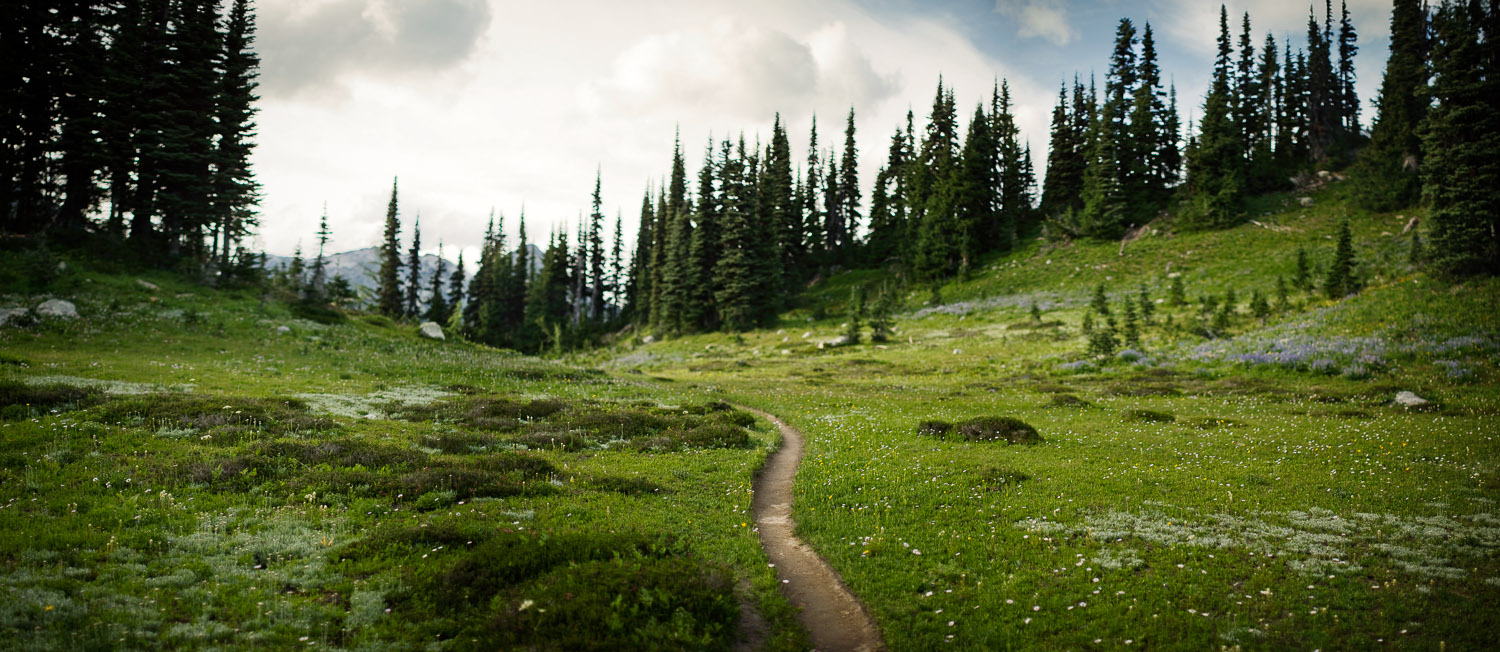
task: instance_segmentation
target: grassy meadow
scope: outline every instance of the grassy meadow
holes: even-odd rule
[[[852,287],[885,278],[871,270],[838,274],[812,287],[774,330],[670,337],[646,345],[639,333],[607,348],[550,361],[416,335],[415,327],[359,315],[323,324],[260,295],[203,289],[164,275],[135,276],[75,266],[47,286],[8,293],[0,307],[62,297],[76,302],[82,318],[0,328],[0,640],[11,649],[308,648],[375,649],[730,649],[745,622],[760,621],[747,638],[767,650],[808,646],[758,544],[749,512],[753,477],[779,435],[731,404],[763,408],[802,430],[809,443],[795,485],[797,531],[844,576],[895,649],[1492,649],[1500,645],[1500,282],[1433,280],[1408,263],[1407,215],[1352,213],[1335,183],[1304,205],[1292,194],[1256,198],[1248,224],[1222,233],[1174,234],[1159,228],[1127,243],[1031,244],[940,287],[906,289],[890,341],[820,348],[843,332]],[[1350,219],[1364,291],[1336,302],[1307,287],[1277,297],[1277,276],[1291,284],[1301,246],[1317,271],[1329,262],[1341,219]],[[1152,305],[1138,344],[1104,357],[1087,352],[1080,322],[1099,283],[1118,315],[1125,300]],[[1403,390],[1430,401],[1412,409],[1393,402]],[[1272,305],[1262,318],[1247,306],[1257,291]]]

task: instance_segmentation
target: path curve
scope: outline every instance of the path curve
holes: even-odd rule
[[[753,512],[761,543],[782,582],[783,592],[793,605],[800,607],[799,617],[809,633],[816,649],[825,652],[876,652],[886,649],[873,620],[866,609],[848,589],[834,570],[806,544],[794,536],[795,523],[791,517],[793,479],[803,454],[804,440],[802,433],[771,414],[751,408],[739,406],[775,425],[783,435],[780,447],[770,455],[754,485]]]

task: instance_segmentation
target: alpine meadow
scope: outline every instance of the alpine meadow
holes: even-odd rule
[[[1368,650],[1497,650],[1500,635],[1500,1],[1324,0],[1311,6],[1050,0],[782,3],[295,0],[10,0],[0,35],[0,650]]]

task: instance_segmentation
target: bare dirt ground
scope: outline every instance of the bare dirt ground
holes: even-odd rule
[[[804,449],[804,435],[773,415],[756,410],[744,408],[777,426],[783,436],[781,446],[769,458],[754,486],[753,512],[760,540],[782,583],[783,592],[792,603],[800,608],[800,619],[808,631],[816,649],[825,652],[847,651],[872,652],[886,649],[879,632],[865,608],[848,589],[834,570],[806,544],[794,536],[795,524],[791,517],[793,480]]]

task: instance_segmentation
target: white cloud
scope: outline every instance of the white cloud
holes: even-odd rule
[[[1065,45],[1078,37],[1078,32],[1069,23],[1067,6],[1065,0],[996,0],[995,11],[1018,21],[1018,35],[1024,38],[1042,37],[1057,45]]]
[[[678,0],[640,5],[614,2],[532,3],[490,0],[480,33],[470,36],[452,23],[475,14],[461,0],[445,0],[446,11],[422,20],[391,17],[366,7],[393,6],[396,0],[327,0],[309,7],[286,0],[263,0],[259,46],[267,62],[296,60],[319,46],[335,61],[298,80],[295,92],[265,93],[254,165],[265,192],[260,242],[273,253],[289,253],[298,241],[309,248],[325,200],[337,251],[377,244],[392,177],[399,175],[402,224],[420,211],[425,248],[464,246],[470,263],[492,207],[502,214],[511,244],[523,202],[531,241],[544,240],[553,224],[571,224],[588,205],[595,169],[601,169],[606,216],[624,213],[626,235],[634,234],[642,190],[668,171],[674,130],[680,130],[691,177],[695,173],[707,136],[768,140],[774,113],[780,112],[799,160],[804,160],[810,119],[818,114],[822,147],[841,146],[844,118],[852,105],[857,110],[860,177],[867,185],[884,159],[889,137],[911,107],[921,128],[939,73],[956,92],[966,120],[997,77],[1009,77],[1021,124],[1043,162],[1048,118],[1055,90],[1039,87],[982,53],[951,24],[918,16],[881,19],[844,0],[806,4],[789,1],[750,5],[724,0]],[[428,52],[414,36],[409,50],[429,53],[420,69],[357,59],[340,48],[363,49],[367,39],[382,43],[390,21],[448,26],[413,33],[457,33],[468,46]],[[305,22],[336,9],[365,22],[352,36],[308,41]],[[329,87],[337,90],[336,102],[325,101]]]

